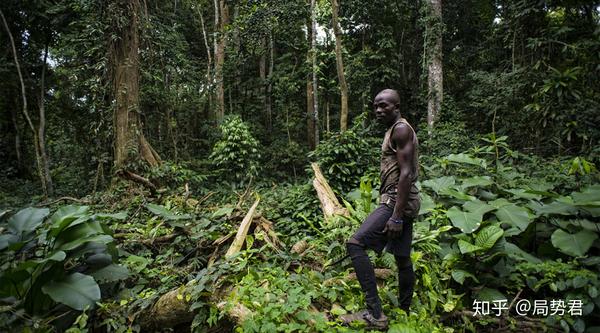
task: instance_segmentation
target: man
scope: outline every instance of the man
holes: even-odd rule
[[[353,314],[342,316],[342,321],[346,324],[356,321],[364,321],[370,329],[387,329],[388,319],[383,313],[380,299],[378,295],[374,269],[365,250],[370,248],[380,254],[384,248],[394,255],[398,270],[399,286],[399,303],[401,308],[408,313],[411,302],[415,280],[415,276],[410,256],[412,237],[412,223],[420,208],[419,192],[415,184],[418,176],[418,142],[416,134],[410,124],[401,116],[399,95],[396,90],[387,89],[380,92],[374,99],[374,109],[377,120],[388,127],[382,144],[381,169],[380,206],[368,216],[358,230],[347,242],[347,251],[352,261],[358,280],[365,295],[367,309]]]

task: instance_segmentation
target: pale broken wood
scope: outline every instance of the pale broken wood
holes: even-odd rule
[[[313,181],[313,185],[316,191],[321,204],[322,209],[326,220],[333,216],[338,215],[345,216],[349,216],[348,210],[341,205],[332,189],[323,175],[318,164],[313,162],[311,166],[315,174],[315,178]]]
[[[225,257],[230,257],[239,252],[245,240],[256,209],[260,201],[260,197],[256,196],[258,197],[242,221],[236,235],[234,240],[226,253]]]

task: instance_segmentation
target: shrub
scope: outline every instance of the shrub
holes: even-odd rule
[[[258,175],[260,155],[258,149],[259,143],[252,135],[248,126],[238,115],[233,115],[226,118],[220,126],[221,138],[217,141],[209,158],[216,169],[216,173],[220,176],[228,180],[239,181]]]

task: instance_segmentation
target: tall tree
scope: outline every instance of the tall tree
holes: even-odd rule
[[[317,56],[317,50],[316,37],[317,33],[316,24],[316,0],[311,0],[310,4],[311,20],[310,50],[312,82],[312,99],[313,109],[312,115],[314,126],[313,130],[314,130],[313,134],[315,147],[319,142],[319,126],[318,97]]]
[[[18,76],[21,89],[22,103],[22,111],[27,123],[33,134],[33,142],[36,159],[36,165],[45,198],[53,194],[53,188],[49,168],[45,140],[45,109],[44,104],[45,86],[44,84],[46,65],[48,53],[48,46],[46,42],[45,48],[41,78],[41,92],[39,110],[39,121],[37,130],[28,112],[28,103],[24,77],[21,70],[21,66],[19,62],[19,58],[12,33],[2,10],[0,10],[0,15],[6,32],[9,39],[14,61]],[[20,142],[17,130],[17,135],[16,142]],[[20,154],[18,144],[17,145],[17,154]],[[16,123],[15,119],[12,120]]]
[[[336,65],[341,96],[340,119],[340,131],[342,132],[347,129],[348,119],[348,89],[345,77],[342,53],[342,34],[338,19],[339,7],[338,0],[331,0],[332,8],[332,22],[335,38],[335,43]]]
[[[443,99],[443,78],[442,55],[442,35],[443,31],[442,18],[442,0],[430,0],[429,5],[430,9],[428,15],[429,15],[427,27],[426,49],[428,53],[427,59],[428,61],[428,110],[427,119],[429,135],[431,135],[434,127],[435,122],[438,117],[441,110],[441,106]]]
[[[217,108],[215,114],[217,122],[221,122],[224,117],[225,111],[225,99],[223,70],[223,66],[225,61],[226,35],[225,29],[229,21],[229,10],[225,1],[226,0],[214,0],[215,12],[215,45],[214,49],[215,55],[215,70],[214,72],[216,84],[217,102]]]
[[[128,164],[141,158],[153,167],[160,163],[160,158],[146,139],[142,131],[142,125],[140,117],[139,100],[139,55],[138,50],[140,46],[139,39],[140,5],[139,0],[120,0],[115,3],[112,26],[116,31],[118,38],[112,39],[110,47],[110,59],[112,63],[112,79],[115,102],[114,115],[114,129],[115,133],[114,146],[114,164],[117,170],[128,169]]]

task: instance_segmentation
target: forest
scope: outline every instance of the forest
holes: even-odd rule
[[[384,313],[390,318],[388,332],[600,332],[600,0],[369,0],[3,0],[0,4],[0,204],[0,332],[368,332],[364,324],[343,325],[341,316],[364,309],[365,299],[346,249],[346,242],[380,203],[380,163],[385,127],[376,121],[373,100],[382,89],[396,89],[399,95],[401,115],[412,125],[418,138],[420,209],[412,227],[411,259],[416,278],[410,311],[399,309],[397,269],[393,254],[370,252]]]

